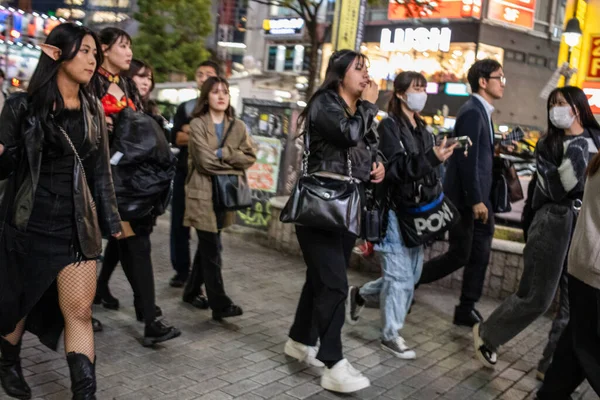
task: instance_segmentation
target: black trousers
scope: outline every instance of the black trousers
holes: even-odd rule
[[[221,233],[216,233],[197,230],[198,244],[194,260],[191,274],[185,287],[183,297],[192,299],[201,293],[201,286],[204,282],[209,305],[212,310],[220,311],[233,304],[231,299],[226,295],[222,275],[222,259],[221,255],[222,251]]]
[[[342,351],[341,332],[345,319],[345,303],[348,291],[347,269],[356,237],[352,235],[326,231],[320,229],[300,226],[296,226],[296,234],[307,266],[306,281],[303,287],[296,313],[295,319],[289,334],[291,339],[309,346],[315,346],[320,337],[320,346],[317,358],[326,363],[335,363],[343,358]]]
[[[97,289],[99,292],[108,289],[108,284],[110,279],[120,260],[119,249],[119,244],[117,239],[110,237],[104,251],[102,264],[98,278]],[[134,295],[134,299],[139,297],[139,296],[131,270],[130,270],[124,266],[122,266],[127,279],[130,284]]]
[[[569,284],[570,320],[558,343],[553,356],[553,361],[545,375],[544,383],[536,395],[539,400],[567,400],[584,379],[588,381],[596,393],[600,396],[600,290],[590,286],[569,274],[568,280]]]
[[[153,271],[153,267],[151,257],[151,247],[150,236],[145,234],[141,234],[119,240],[109,239],[117,243],[121,264],[126,275],[132,286],[134,293],[134,304],[136,308],[141,308],[144,315],[144,321],[146,325],[151,323],[156,319],[155,298],[155,289]]]
[[[449,231],[449,248],[448,252],[433,259],[424,264],[419,284],[425,284],[439,280],[464,266],[463,281],[459,309],[467,312],[472,309],[481,296],[486,273],[491,251],[491,247],[495,226],[493,213],[490,208],[487,224],[483,224],[481,220],[474,220],[473,210],[469,207],[459,209],[461,220]]]
[[[185,183],[187,171],[178,168],[173,183],[173,189],[171,213],[170,250],[171,262],[174,269],[179,277],[184,281],[188,279],[190,268],[190,228],[183,225],[185,210]]]

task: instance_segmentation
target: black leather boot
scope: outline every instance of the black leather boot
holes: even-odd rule
[[[0,362],[0,379],[2,387],[7,395],[19,399],[32,399],[31,390],[24,378],[22,372],[20,356],[21,342],[14,346],[4,339],[0,337],[0,349],[1,353]]]
[[[73,396],[72,400],[96,400],[96,387],[95,364],[95,360],[93,364],[86,355],[73,352],[67,353],[67,360],[69,367],[71,379],[71,388]]]
[[[146,325],[145,328],[144,338],[142,343],[144,347],[150,347],[156,344],[179,337],[181,335],[181,331],[178,329],[166,324],[164,321],[159,320],[155,320],[150,324]]]

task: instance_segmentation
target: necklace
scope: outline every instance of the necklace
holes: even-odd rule
[[[114,83],[118,85],[120,80],[120,78],[118,74],[114,75],[112,74],[102,67],[101,66],[98,70],[98,73],[106,78],[109,82]]]

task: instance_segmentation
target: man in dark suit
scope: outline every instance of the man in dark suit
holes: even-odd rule
[[[445,193],[458,209],[462,219],[449,232],[449,251],[425,263],[419,284],[428,283],[441,279],[464,266],[462,291],[459,305],[455,308],[454,321],[455,325],[472,326],[483,319],[474,304],[480,299],[491,250],[491,246],[494,230],[494,214],[491,206],[492,170],[494,151],[494,133],[491,115],[494,109],[493,102],[502,98],[506,80],[501,66],[496,60],[487,59],[476,62],[469,70],[468,79],[473,95],[459,110],[455,125],[454,136],[467,136],[473,141],[466,157],[463,150],[457,150],[450,159],[447,167],[444,184]]]

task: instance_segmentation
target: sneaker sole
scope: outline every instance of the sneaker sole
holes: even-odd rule
[[[322,375],[320,385],[325,389],[333,392],[342,393],[350,393],[358,391],[367,388],[371,386],[369,379],[365,377],[357,381],[350,383],[340,383],[326,377]]]
[[[490,363],[481,353],[479,349],[480,344],[478,343],[481,339],[479,330],[480,324],[478,323],[473,326],[473,342],[475,354],[477,359],[482,363],[485,368],[491,369],[495,369],[495,364]]]
[[[294,347],[287,342],[285,343],[284,349],[284,353],[288,356],[306,364],[312,366],[316,367],[321,368],[325,367],[324,363],[323,363],[317,359],[311,360],[307,359],[306,354],[305,354]]]
[[[178,337],[181,335],[181,331],[177,329],[173,329],[173,330],[166,334],[160,337],[152,338],[146,338],[146,336],[143,340],[143,346],[146,347],[151,347],[156,344],[164,342]]]
[[[545,373],[541,373],[543,372],[539,371],[540,370],[536,371],[536,379],[541,382],[544,382],[545,377]]]
[[[416,359],[416,353],[412,352],[412,354],[399,353],[386,346],[382,344],[380,346],[382,350],[395,356],[398,358],[408,360]]]

